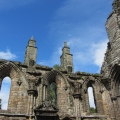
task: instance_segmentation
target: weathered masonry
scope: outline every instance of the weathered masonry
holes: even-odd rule
[[[106,27],[109,39],[108,46],[103,63],[100,74],[91,74],[79,71],[75,73],[73,71],[73,65],[72,54],[70,53],[70,49],[65,41],[62,51],[62,54],[60,58],[61,64],[59,70],[45,66],[40,65],[36,64],[36,60],[37,52],[36,42],[33,37],[28,41],[28,43],[25,54],[25,58],[24,63],[4,60],[0,60],[0,89],[2,86],[2,80],[8,75],[11,79],[11,86],[8,105],[8,109],[4,110],[0,109],[0,120],[120,120],[120,0],[114,0],[113,5],[113,11],[109,16],[106,23]],[[96,107],[94,113],[91,112],[89,99],[88,88],[91,87],[93,91],[95,105]]]

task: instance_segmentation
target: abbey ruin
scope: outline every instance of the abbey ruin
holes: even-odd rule
[[[104,59],[100,74],[91,74],[79,71],[74,73],[73,70],[73,65],[72,54],[70,53],[70,49],[65,41],[62,51],[62,54],[60,58],[61,63],[60,68],[62,69],[58,70],[53,68],[36,64],[36,60],[37,52],[36,42],[33,37],[29,40],[26,48],[25,57],[24,63],[5,60],[0,59],[0,88],[3,80],[8,75],[11,79],[11,86],[8,105],[8,109],[6,110],[0,109],[0,120],[120,120],[120,60],[120,0],[114,0],[113,4],[113,10],[107,19],[106,28],[109,40],[107,50]],[[89,86],[93,88],[94,99],[96,108],[96,112],[91,114],[88,91]],[[51,88],[54,95],[54,97],[51,97]]]

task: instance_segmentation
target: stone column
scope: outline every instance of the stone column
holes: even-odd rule
[[[36,106],[36,97],[34,95],[34,110]]]
[[[39,87],[39,92],[38,97],[39,95],[39,101],[38,105],[41,104],[42,104],[42,102],[43,98],[42,100],[43,94],[43,85],[42,83]]]
[[[76,120],[81,120],[81,112],[80,105],[80,101],[78,97],[74,96],[75,106],[75,112]]]
[[[117,118],[120,118],[120,95],[118,95],[117,98]]]
[[[29,115],[30,107],[30,94],[28,97],[28,102],[27,111],[27,115]]]
[[[110,110],[112,110],[111,120],[117,120],[116,117],[116,99],[118,99],[114,96],[111,96],[113,106],[111,107],[114,107]]]
[[[36,103],[36,97],[37,91],[35,90],[28,90],[28,97],[29,95],[28,102],[28,110],[29,120],[34,120],[34,110]]]
[[[75,88],[74,91],[73,97],[74,97],[75,108],[75,112],[76,120],[81,120],[81,110],[80,97],[80,84],[78,83],[74,83]]]
[[[95,88],[93,88],[93,93],[95,98],[93,99],[96,99],[96,103],[97,113],[102,114],[100,115],[104,114],[103,102],[102,97],[102,93],[99,92],[101,91],[99,91]],[[94,100],[94,102],[95,102],[95,101]]]
[[[2,80],[0,77],[0,89],[1,91]]]
[[[33,108],[34,103],[33,99],[34,97],[35,96],[31,95],[31,99],[30,108],[30,115],[33,115],[33,110],[34,106]]]
[[[46,97],[46,87],[47,86],[43,85],[43,101],[45,101]]]
[[[85,94],[85,105],[87,106],[85,106],[87,114],[88,116],[90,113],[90,106],[89,101],[88,90],[87,90]]]

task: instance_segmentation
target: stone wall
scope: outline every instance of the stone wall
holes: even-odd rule
[[[55,82],[57,87],[57,107],[59,110],[57,114],[58,114],[60,119],[62,119],[68,116],[71,118],[76,118],[80,119],[84,116],[86,117],[92,115],[93,117],[88,119],[93,119],[96,115],[97,117],[101,115],[103,117],[107,116],[109,119],[109,102],[105,101],[109,95],[109,93],[102,82],[102,76],[98,74],[81,73],[81,72],[74,73],[68,74],[70,73],[65,73],[61,71],[57,71],[51,68],[44,66],[37,65],[31,66],[26,66],[25,64],[17,62],[12,62],[4,60],[2,60],[0,66],[1,79],[5,77],[8,74],[12,81],[8,108],[9,114],[18,115],[16,116],[22,115],[27,118],[34,118],[34,109],[38,106],[44,101],[48,99],[49,99],[49,87],[52,82]],[[95,114],[90,113],[90,109],[88,97],[88,86],[92,86],[94,90],[94,93],[95,101],[97,109],[97,113]],[[23,117],[22,119],[18,117],[17,119],[20,120],[24,119]],[[3,115],[7,117],[7,113]],[[5,71],[8,70],[7,72]]]

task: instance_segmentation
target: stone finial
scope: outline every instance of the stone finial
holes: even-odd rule
[[[67,44],[67,42],[64,42],[64,47],[68,47]]]
[[[33,35],[30,40],[34,40],[34,39]]]

